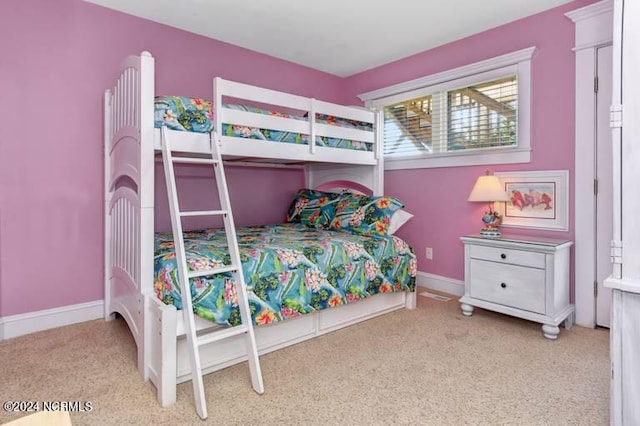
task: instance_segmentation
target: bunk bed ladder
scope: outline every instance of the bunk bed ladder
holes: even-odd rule
[[[253,389],[261,395],[264,391],[262,377],[248,301],[247,291],[243,275],[235,229],[223,165],[217,141],[212,133],[211,140],[211,158],[198,158],[174,156],[169,142],[167,126],[161,128],[163,160],[171,217],[185,323],[187,341],[190,358],[194,397],[197,413],[204,420],[207,416],[207,412],[200,358],[199,347],[208,344],[245,333],[248,361]],[[197,334],[190,290],[189,279],[229,272],[233,273],[242,324],[204,334]],[[207,270],[189,271],[187,266],[181,218],[189,216],[222,216],[231,261],[231,265]],[[177,192],[174,167],[174,163],[208,164],[213,166],[220,202],[220,210],[194,211],[180,211]]]

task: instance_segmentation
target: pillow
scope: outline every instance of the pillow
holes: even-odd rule
[[[334,210],[328,205],[338,198],[340,194],[320,191],[305,188],[299,190],[289,206],[288,212],[285,218],[285,222],[294,223],[302,223],[312,227],[317,227],[328,228],[330,220],[333,218]]]
[[[392,215],[389,227],[387,234],[392,235],[401,227],[415,215],[410,213],[403,209],[399,209]]]
[[[333,125],[346,128],[351,128],[369,131],[373,131],[373,125],[370,123],[362,122],[357,120],[342,118],[324,114],[316,113],[316,118],[318,123],[323,124]]]
[[[184,131],[207,133],[213,129],[213,118],[212,105],[211,101],[206,100],[199,98],[194,98],[179,96],[157,96],[154,102],[154,127],[159,128],[165,125],[170,129]]]
[[[348,231],[356,234],[365,235],[387,235],[391,224],[391,219],[395,212],[404,206],[402,202],[392,197],[380,196],[370,196],[347,193],[342,193],[336,201],[332,203],[334,206],[334,217],[330,224],[331,229]]]

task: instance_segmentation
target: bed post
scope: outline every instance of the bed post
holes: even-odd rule
[[[406,309],[416,309],[417,299],[417,284],[416,286],[412,292],[406,292],[406,298],[405,305]]]
[[[305,183],[307,187],[316,188],[325,183],[335,181],[348,181],[357,183],[363,185],[371,191],[371,195],[378,196],[384,195],[384,169],[383,146],[383,130],[384,124],[382,111],[375,109],[375,141],[372,147],[376,164],[372,165],[363,165],[332,163],[314,163],[305,165]]]
[[[374,181],[373,186],[374,194],[380,195],[384,195],[384,114],[383,109],[379,107],[374,107],[376,122],[375,124],[376,128],[375,136],[376,138],[374,148],[377,161],[378,160],[374,173]],[[417,303],[417,285],[416,285],[413,292],[406,292],[405,305],[406,309],[416,309]]]
[[[109,218],[109,211],[112,194],[112,189],[110,183],[111,168],[110,167],[110,150],[112,133],[111,110],[111,90],[107,89],[104,95],[104,139],[103,143],[104,153],[104,214],[103,218],[104,222],[104,286],[105,290],[104,299],[104,317],[106,321],[115,320],[115,314],[111,312],[111,288],[110,284],[111,274],[111,224]]]
[[[374,147],[375,151],[375,158],[377,159],[377,163],[374,167],[374,178],[373,187],[374,195],[384,195],[384,150],[383,146],[384,124],[384,117],[382,109],[375,108],[375,128],[376,126]]]
[[[158,366],[160,374],[158,383],[156,383],[157,393],[157,399],[162,407],[166,407],[176,402],[177,370],[177,336],[176,338],[178,313],[174,306],[165,305],[159,308],[160,314],[160,336],[154,336],[157,340],[159,344],[154,349],[156,356],[160,356],[160,361]]]
[[[138,367],[145,381],[149,379],[149,369],[151,345],[151,335],[150,316],[148,311],[151,307],[147,300],[148,295],[153,295],[153,265],[154,243],[154,167],[154,106],[155,80],[154,59],[149,52],[145,51],[140,54],[140,75],[139,122],[140,136],[139,143],[140,151],[139,162],[140,180],[139,184],[140,210],[140,243],[139,264],[141,300],[138,302],[142,305],[143,313],[143,338],[138,349]]]

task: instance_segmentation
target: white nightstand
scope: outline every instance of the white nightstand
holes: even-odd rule
[[[471,316],[475,306],[486,309],[541,323],[544,336],[549,339],[556,340],[559,333],[559,324],[563,322],[566,329],[572,327],[574,307],[569,301],[569,280],[570,248],[572,241],[554,239],[506,235],[496,238],[489,238],[478,235],[469,235],[460,238],[465,245],[465,294],[460,299],[462,313],[467,316]]]

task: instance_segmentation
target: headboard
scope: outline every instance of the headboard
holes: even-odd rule
[[[305,167],[306,187],[327,191],[349,189],[369,195],[383,195],[383,173],[382,166],[361,166],[334,164],[314,164]]]
[[[369,188],[356,182],[345,180],[335,180],[331,181],[325,182],[313,188],[320,191],[329,192],[350,192],[358,194],[373,195],[373,191]]]

